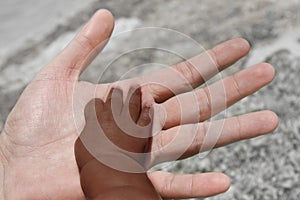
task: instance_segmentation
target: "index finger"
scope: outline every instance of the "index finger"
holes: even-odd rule
[[[231,40],[222,43],[207,51],[190,59],[161,70],[151,73],[142,77],[143,83],[149,83],[149,89],[156,102],[161,102],[177,94],[183,93],[197,87],[224,69],[231,65],[237,61],[241,58],[248,54],[250,47],[249,43],[244,39],[239,38]]]

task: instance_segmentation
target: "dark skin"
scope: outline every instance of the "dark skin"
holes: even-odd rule
[[[85,114],[86,124],[80,136],[76,141],[75,146],[75,153],[76,159],[81,175],[81,184],[84,192],[89,199],[133,199],[143,197],[149,199],[160,199],[159,195],[147,176],[145,162],[144,160],[136,160],[128,156],[129,160],[121,158],[123,153],[121,150],[127,152],[144,153],[148,144],[152,141],[147,138],[139,138],[128,135],[116,121],[114,115],[119,114],[120,110],[116,112],[112,112],[112,106],[119,107],[117,104],[124,104],[120,106],[129,108],[128,116],[122,117],[118,120],[123,120],[126,125],[131,121],[138,126],[149,124],[149,133],[151,129],[149,113],[145,113],[150,109],[141,109],[141,88],[137,88],[131,97],[127,97],[128,102],[122,103],[123,93],[118,89],[111,88],[106,101],[99,99],[94,99],[89,102],[85,108]],[[106,140],[102,138],[106,137],[115,145],[121,149],[120,150],[110,146],[106,148],[101,144],[100,152],[115,152],[108,155],[113,158],[121,165],[137,165],[144,169],[139,173],[129,172],[123,171],[117,168],[110,167],[107,163],[103,163],[91,154],[97,155],[97,149],[93,149],[92,145],[98,146],[96,138],[100,137],[100,140]],[[114,98],[113,92],[117,94]],[[103,136],[98,136],[103,132]],[[115,99],[120,101],[112,101]],[[87,139],[92,138],[91,141]],[[99,126],[97,129],[97,123]]]
[[[148,152],[152,140],[148,138],[139,138],[127,134],[123,127],[119,126],[114,116],[115,114],[119,114],[121,109],[125,113],[125,107],[128,107],[128,116],[119,118],[125,122],[122,124],[129,124],[131,120],[137,127],[141,126],[148,127],[149,135],[151,132],[151,122],[149,109],[141,107],[142,97],[141,88],[137,88],[135,92],[131,96],[125,97],[128,101],[123,104],[122,101],[124,93],[120,92],[120,89],[116,89],[112,88],[106,101],[99,99],[95,99],[89,102],[85,109],[85,114],[86,124],[80,136],[75,143],[75,155],[80,170],[81,178],[81,184],[85,193],[89,199],[117,199],[133,199],[143,197],[149,199],[160,199],[159,195],[152,184],[147,175],[147,171],[145,158],[139,161],[132,158],[128,154],[128,158],[122,159],[123,153],[121,150],[125,150],[125,154],[128,152],[143,153]],[[108,152],[115,152],[109,155],[109,156],[118,161],[118,165],[125,165],[117,168],[112,167],[98,159],[100,157],[94,157],[92,154],[96,155],[97,149],[93,149],[93,145],[97,145],[96,139],[101,133],[111,141],[120,150],[113,147],[104,148],[105,145],[100,145],[101,151]],[[130,172],[122,171],[126,166],[135,165],[139,166],[142,171]],[[113,113],[112,108],[113,106],[122,108]],[[113,96],[113,92],[120,95]],[[88,137],[94,139],[88,141]],[[122,104],[120,106],[115,104]],[[95,126],[97,123],[99,127]]]
[[[263,63],[250,67],[209,86],[211,93],[207,95],[208,89],[197,89],[192,93],[188,92],[192,89],[182,82],[181,76],[194,88],[202,84],[216,73],[215,67],[220,71],[229,66],[248,53],[250,47],[246,40],[240,39],[230,40],[217,46],[201,55],[194,57],[188,62],[184,62],[144,76],[123,81],[121,89],[123,95],[128,96],[125,87],[130,88],[140,86],[142,93],[142,101],[147,103],[135,107],[141,110],[152,107],[161,108],[152,113],[155,119],[150,122],[146,120],[139,125],[151,124],[157,131],[157,135],[150,140],[130,138],[118,140],[120,134],[115,128],[112,132],[103,131],[109,136],[115,133],[118,137],[109,137],[118,146],[134,152],[141,152],[148,151],[153,152],[149,157],[131,162],[146,170],[142,173],[131,173],[117,170],[98,161],[93,154],[85,149],[89,146],[81,145],[78,141],[75,146],[76,160],[74,152],[74,145],[76,140],[90,121],[84,118],[84,111],[91,100],[98,99],[106,105],[108,92],[116,84],[109,84],[97,85],[79,80],[80,75],[94,58],[103,48],[113,29],[113,17],[110,12],[103,10],[97,12],[87,24],[76,36],[60,55],[38,73],[22,94],[9,116],[0,137],[0,178],[2,185],[0,189],[0,199],[85,199],[85,196],[102,199],[126,199],[124,195],[130,199],[139,198],[151,199],[168,198],[187,198],[211,196],[224,192],[229,188],[230,184],[229,178],[225,175],[217,172],[181,175],[164,172],[145,172],[150,167],[161,162],[189,157],[203,151],[218,147],[240,140],[254,137],[271,132],[275,129],[278,123],[277,115],[270,111],[262,111],[225,119],[223,127],[216,141],[204,140],[205,136],[210,136],[208,126],[219,127],[219,122],[204,122],[212,116],[271,82],[274,76],[274,69],[269,64]],[[100,124],[113,124],[101,113],[102,117],[93,118]],[[193,138],[192,143],[179,145],[174,139],[179,135],[179,141],[186,141],[180,138]],[[225,98],[217,92],[220,85],[224,86]],[[198,109],[178,109],[179,104],[184,108],[193,105],[198,105]],[[201,115],[194,115],[196,110],[201,110]],[[105,148],[99,148],[103,152],[110,152]],[[189,98],[196,93],[197,98]],[[165,149],[161,149],[168,144],[172,144]],[[193,99],[188,102],[184,99]]]

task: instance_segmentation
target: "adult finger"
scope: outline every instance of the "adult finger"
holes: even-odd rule
[[[169,98],[175,94],[183,93],[192,89],[193,88],[197,87],[222,70],[231,65],[238,60],[244,56],[249,52],[250,47],[248,42],[244,39],[239,38],[224,42],[205,52],[201,54],[190,59],[170,67],[149,74],[142,77],[143,82],[149,83],[150,92],[151,92],[156,102],[161,102]]]
[[[230,182],[229,178],[225,175],[221,173],[217,173],[215,172],[211,173],[193,174],[184,174],[186,175],[178,174],[173,174],[168,172],[159,171],[155,172],[149,172],[148,176],[155,188],[158,193],[164,198],[198,198],[211,196],[219,194],[227,191],[230,186]]]
[[[43,75],[53,76],[62,78],[73,79],[78,79],[78,78],[82,71],[86,68],[99,52],[103,49],[111,34],[114,26],[114,19],[111,13],[107,10],[98,10],[89,21],[80,31],[68,45],[63,51],[63,52],[56,57],[41,73]]]
[[[259,111],[221,120],[216,121],[182,125],[164,131],[160,134],[153,138],[152,149],[152,158],[151,163],[154,164],[167,161],[186,158],[194,155],[200,152],[206,151],[238,141],[255,137],[271,132],[278,126],[278,118],[276,114],[270,111]]]
[[[236,73],[207,87],[191,92],[178,95],[166,101],[162,104],[166,112],[165,123],[164,127],[165,129],[183,124],[194,123],[206,120],[245,97],[255,92],[272,81],[274,77],[275,72],[272,66],[266,63],[261,63]]]

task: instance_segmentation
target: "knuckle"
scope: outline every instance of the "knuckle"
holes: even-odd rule
[[[200,90],[200,91],[198,95],[200,99],[199,98],[200,102],[203,102],[205,106],[203,106],[200,110],[202,117],[208,118],[211,114],[211,109],[212,111],[211,105],[212,107],[212,102],[210,101],[212,101],[210,93],[207,87]]]
[[[183,76],[192,87],[194,87],[196,86],[198,81],[199,81],[198,73],[195,67],[192,63],[187,60],[185,61],[184,61],[175,65],[175,69]]]
[[[210,49],[208,52],[208,53],[215,65],[216,65],[217,69],[220,69],[221,67],[220,62],[219,64],[217,53],[215,49],[213,48],[214,49]]]
[[[242,132],[242,128],[241,121],[239,116],[236,116],[235,118],[237,126],[237,135],[236,133],[237,137],[237,140],[242,140],[243,139]]]
[[[86,36],[83,34],[78,35],[80,36],[75,37],[75,40],[78,45],[84,49],[86,49],[88,51],[92,50],[92,48],[93,50],[95,46],[91,40],[92,39],[90,39]]]
[[[235,74],[233,75],[232,76],[232,81],[237,94],[239,98],[242,98],[243,96],[241,91],[240,88],[238,81],[238,79],[237,79]]]

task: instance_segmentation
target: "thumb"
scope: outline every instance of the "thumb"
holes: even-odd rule
[[[61,76],[68,79],[78,79],[79,76],[84,70],[104,47],[108,40],[112,32],[114,25],[114,19],[112,14],[107,10],[102,9],[97,11],[89,21],[80,31],[73,39],[69,44],[46,68],[42,70],[41,74],[52,74]]]

